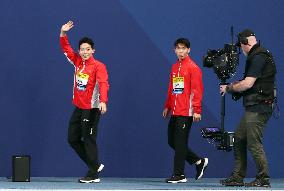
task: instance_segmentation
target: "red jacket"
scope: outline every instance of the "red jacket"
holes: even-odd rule
[[[170,81],[168,89],[168,94],[166,102],[165,107],[171,110],[171,115],[188,116],[192,116],[194,113],[201,114],[202,110],[203,82],[202,84],[202,72],[193,60],[188,56],[184,60],[176,62],[172,67],[170,77]]]
[[[108,99],[108,93],[109,87],[107,70],[104,64],[96,60],[95,60],[93,56],[86,60],[84,62],[80,55],[77,54],[72,48],[69,43],[67,36],[63,36],[65,37],[60,37],[60,43],[61,47],[69,62],[74,65],[75,69],[74,77],[73,100],[73,104],[81,109],[85,109],[98,108],[99,103],[102,102],[107,103]]]

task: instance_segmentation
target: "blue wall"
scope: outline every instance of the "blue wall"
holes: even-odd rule
[[[2,0],[0,4],[0,62],[1,66],[0,77],[2,84],[0,96],[1,109],[0,158],[0,176],[11,175],[11,156],[17,154],[28,154],[32,156],[32,176],[82,176],[87,169],[67,143],[66,139],[69,118],[73,109],[71,102],[73,77],[73,68],[66,60],[59,47],[59,33],[61,25],[69,20],[74,20],[75,26],[69,34],[71,43],[75,49],[81,36],[89,36],[94,39],[96,50],[95,57],[107,64],[110,78],[110,88],[108,112],[100,121],[99,144],[100,158],[106,167],[102,176],[119,177],[166,177],[171,174],[173,153],[167,145],[167,121],[161,118],[161,114],[166,95],[169,74],[171,65],[176,59],[173,49],[173,41],[179,37],[187,37],[191,40],[192,48],[191,55],[203,70],[205,91],[203,106],[203,121],[193,125],[190,137],[190,145],[202,156],[208,156],[210,162],[205,177],[224,177],[230,174],[233,163],[232,153],[217,151],[200,136],[200,127],[216,125],[220,125],[220,101],[218,80],[212,69],[202,68],[202,58],[208,48],[215,49],[222,48],[224,44],[230,42],[230,26],[234,25],[236,32],[248,27],[254,30],[264,46],[271,50],[277,63],[278,71],[279,107],[283,109],[283,76],[284,28],[282,24],[284,1],[278,0],[231,1],[223,0],[218,1],[156,0],[135,1],[131,0],[90,0],[32,1]],[[272,118],[267,125],[264,141],[272,177],[283,177],[283,166],[284,152],[281,148],[284,143],[283,117],[277,120]],[[226,101],[226,130],[234,131],[242,112],[241,102],[234,102],[228,97]],[[238,73],[232,80],[239,79],[242,75],[245,59],[242,55]],[[248,176],[253,177],[255,172],[251,156],[249,162]],[[193,167],[187,167],[186,174],[192,177],[196,171]]]

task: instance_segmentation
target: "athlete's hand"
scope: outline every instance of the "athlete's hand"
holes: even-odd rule
[[[106,104],[104,102],[100,102],[99,105],[99,110],[101,111],[101,115],[102,114],[106,113],[107,109]]]
[[[194,113],[193,116],[193,121],[196,122],[200,121],[201,119],[201,114]]]
[[[66,24],[62,25],[61,30],[63,32],[68,32],[70,29],[74,27],[73,21],[68,21]]]
[[[166,107],[163,111],[162,116],[165,118],[167,118],[168,114],[169,116],[169,111],[171,111],[167,108]]]

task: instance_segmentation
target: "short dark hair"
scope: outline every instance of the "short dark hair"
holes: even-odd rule
[[[246,29],[244,30],[237,35],[240,37],[245,37],[256,36],[254,32],[250,29]]]
[[[188,48],[190,48],[190,41],[188,39],[184,38],[180,38],[176,40],[174,44],[175,48],[178,44],[183,44],[184,45]]]
[[[93,50],[94,47],[94,43],[92,39],[88,37],[82,37],[84,38],[80,39],[79,44],[79,50],[81,45],[81,44],[86,43],[90,45]]]

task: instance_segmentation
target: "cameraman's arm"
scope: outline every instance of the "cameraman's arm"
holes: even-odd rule
[[[255,82],[257,78],[253,77],[246,77],[245,79],[240,81],[236,83],[234,83],[227,85],[226,90],[226,92],[230,93],[237,92],[242,92],[247,90],[251,88]]]
[[[242,92],[247,90],[251,88],[255,82],[258,77],[261,77],[262,73],[262,71],[266,63],[265,58],[263,55],[255,55],[248,69],[248,71],[245,79],[240,81],[236,83],[231,84],[226,87],[226,92],[230,93],[237,92]]]

